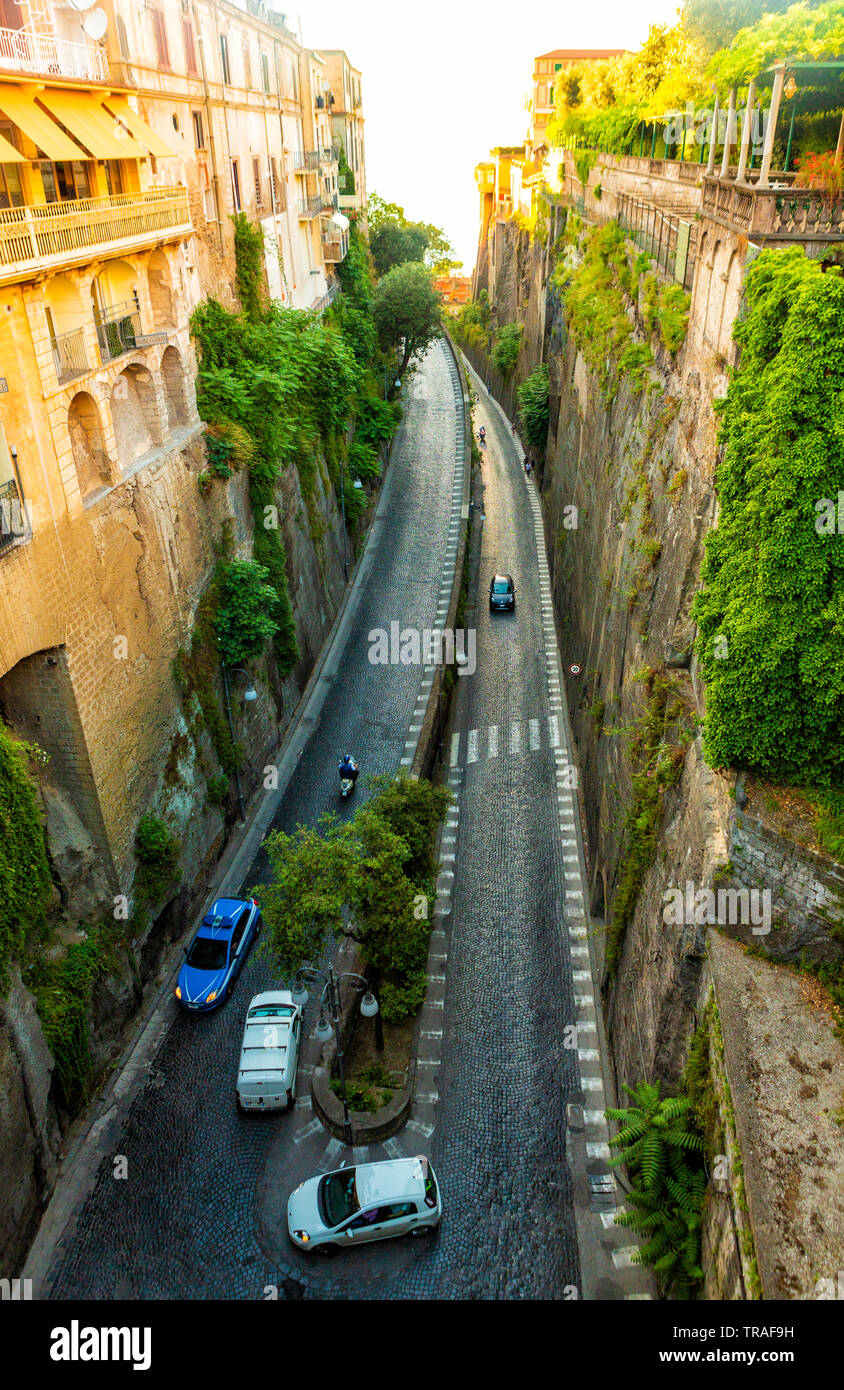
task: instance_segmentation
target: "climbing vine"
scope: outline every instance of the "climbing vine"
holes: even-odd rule
[[[762,252],[747,272],[746,313],[733,330],[742,355],[720,408],[723,458],[716,471],[719,510],[718,525],[706,538],[701,591],[692,610],[699,626],[697,649],[706,685],[705,754],[714,767],[741,766],[799,784],[840,785],[844,774],[844,547],[841,540],[840,497],[844,487],[844,285],[838,271],[793,250]]]
[[[232,219],[234,224],[235,280],[238,297],[245,317],[253,322],[259,321],[263,313],[265,296],[263,260],[263,234],[260,228],[251,223],[244,212],[240,212]]]
[[[51,887],[51,876],[46,853],[44,832],[38,808],[36,789],[29,771],[29,761],[46,761],[45,755],[34,745],[16,740],[0,720],[0,989],[8,985],[8,962],[23,947],[26,931],[44,929],[45,911]]]

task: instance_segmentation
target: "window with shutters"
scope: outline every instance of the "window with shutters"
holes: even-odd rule
[[[268,55],[262,51],[261,58],[262,82],[263,90],[266,95],[270,94],[269,62]]]
[[[163,10],[156,8],[150,8],[156,52],[157,63],[160,68],[171,69],[167,38],[165,18]]]
[[[239,161],[235,159],[231,161],[232,179],[232,186],[234,206],[237,213],[242,210],[239,169]]]
[[[203,118],[202,113],[198,111],[193,111],[192,116],[195,146],[197,150],[205,149],[205,142]]]
[[[187,75],[195,77],[198,73],[198,69],[193,27],[192,22],[188,19],[183,18],[182,23],[184,49]]]
[[[220,49],[222,80],[224,85],[230,85],[230,74],[227,36],[224,34],[220,34]]]
[[[242,42],[244,81],[244,86],[248,89],[252,89],[251,55],[249,38],[245,33]]]
[[[127,35],[125,23],[122,17],[118,14],[116,18],[118,47],[121,58],[127,61],[130,61],[130,55]]]
[[[260,159],[254,156],[252,161],[253,167],[253,178],[254,182],[256,206],[260,209],[263,205],[263,196],[260,165]]]

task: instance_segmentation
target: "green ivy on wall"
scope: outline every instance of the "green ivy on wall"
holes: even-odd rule
[[[22,950],[27,932],[43,930],[45,925],[45,910],[51,889],[51,876],[46,853],[44,832],[38,807],[36,789],[28,768],[29,760],[46,761],[45,755],[34,745],[16,740],[0,720],[0,988],[7,989],[9,960]]]
[[[706,683],[705,755],[714,767],[742,767],[797,784],[841,785],[844,774],[844,556],[836,505],[844,486],[844,286],[839,273],[791,249],[762,252],[746,274],[746,313],[733,328],[742,356],[719,408],[724,456],[715,473],[719,504],[718,524],[706,538],[701,589],[692,611],[698,625],[697,651]]]

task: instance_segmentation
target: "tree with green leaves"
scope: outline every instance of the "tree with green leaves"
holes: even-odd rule
[[[778,14],[788,9],[793,0],[686,0],[682,11],[689,33],[701,42],[708,54],[727,48],[739,31],[756,26],[761,22],[764,16]],[[810,8],[816,7],[821,0],[807,0]]]
[[[441,334],[442,301],[432,286],[430,273],[420,264],[411,262],[392,267],[379,282],[375,294],[373,313],[382,348],[387,351],[397,351],[401,353],[398,375],[402,378],[410,365],[420,358],[429,345]]]
[[[224,661],[232,665],[260,655],[269,639],[278,631],[278,623],[274,615],[278,600],[277,590],[267,583],[269,571],[254,560],[233,559],[222,567],[219,577],[220,601],[215,623],[220,650]]]
[[[550,389],[548,367],[541,363],[517,389],[518,410],[528,443],[537,450],[544,449],[546,442],[550,417],[549,394]]]
[[[402,206],[385,201],[375,192],[369,195],[367,210],[370,246],[377,275],[382,276],[395,265],[416,261],[423,263],[437,275],[449,274],[452,269],[461,265],[445,232],[432,224],[409,221]]]
[[[700,1266],[700,1236],[702,1205],[707,1182],[703,1159],[703,1139],[694,1127],[691,1102],[687,1097],[661,1098],[661,1084],[641,1081],[633,1087],[623,1087],[634,1103],[624,1108],[607,1108],[606,1117],[619,1123],[622,1128],[608,1141],[618,1152],[609,1160],[610,1166],[626,1165],[632,1184],[624,1211],[616,1217],[616,1224],[630,1227],[646,1238],[634,1257],[636,1263],[650,1264],[665,1295],[685,1299],[704,1274]]]

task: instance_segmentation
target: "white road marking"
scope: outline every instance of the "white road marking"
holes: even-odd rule
[[[494,758],[498,756],[498,735],[499,731],[498,726],[489,726],[488,758]]]
[[[477,761],[478,755],[478,730],[474,729],[469,732],[468,737],[467,763],[473,763]]]
[[[551,746],[556,748],[559,744],[560,738],[558,719],[556,715],[552,715],[549,719],[549,731]]]
[[[452,736],[451,759],[451,766],[455,767],[458,761],[460,736],[459,732],[455,732]]]
[[[529,721],[529,731],[530,747],[531,751],[535,751],[539,749],[540,745],[539,720],[533,719]]]
[[[510,735],[509,752],[516,754],[519,752],[521,736],[521,724],[518,722],[512,722],[510,730]]]
[[[295,1133],[293,1136],[293,1142],[299,1144],[323,1128],[319,1119],[314,1119],[311,1123]]]

